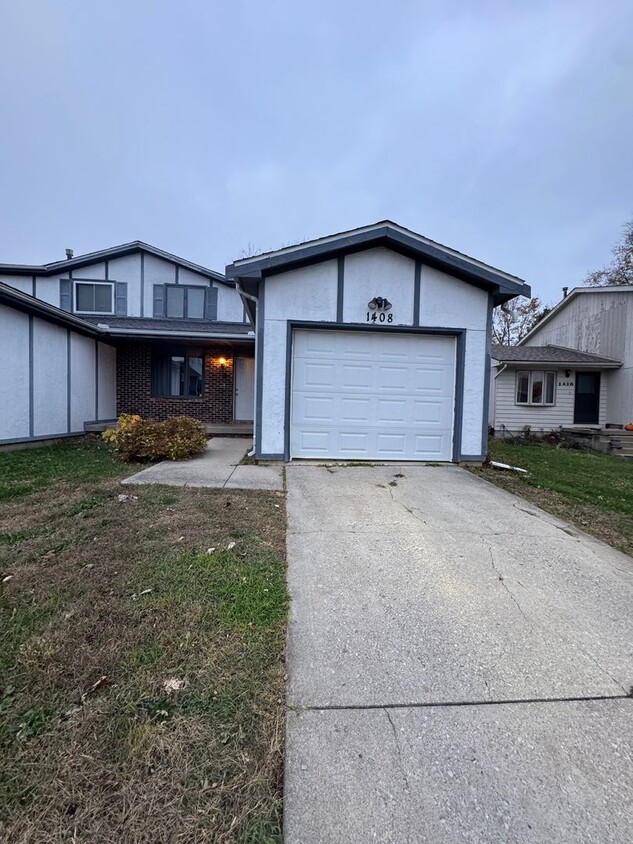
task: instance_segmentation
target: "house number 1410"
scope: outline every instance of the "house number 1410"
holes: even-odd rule
[[[367,311],[366,316],[366,321],[376,322],[376,321],[384,323],[384,322],[391,323],[393,322],[393,314],[391,313],[386,314],[385,312]]]

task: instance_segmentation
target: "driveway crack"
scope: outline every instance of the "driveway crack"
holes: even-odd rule
[[[508,586],[503,575],[495,563],[494,553],[491,544],[486,542],[486,543],[490,557],[491,566],[503,588],[507,593],[521,615],[529,625],[531,631],[533,628],[533,624],[530,618],[526,615],[513,592]]]
[[[402,751],[396,727],[389,711],[386,707],[382,707],[385,714],[391,726],[393,734],[399,762],[399,767],[404,780],[407,792],[411,792],[410,784],[405,769],[402,756]]]

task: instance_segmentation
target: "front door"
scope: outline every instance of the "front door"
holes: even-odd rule
[[[600,385],[600,373],[592,372],[576,372],[575,396],[574,411],[574,424],[596,425],[599,424]]]
[[[234,415],[236,421],[253,421],[254,417],[254,385],[255,363],[254,358],[235,357],[235,392]]]

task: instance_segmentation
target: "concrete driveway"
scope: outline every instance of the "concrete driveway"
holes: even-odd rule
[[[454,466],[323,467],[291,464],[287,467],[289,580],[292,602],[288,641],[288,722],[284,820],[286,844],[463,842],[629,842],[633,819],[633,699],[627,695],[633,683],[633,560],[519,499]]]

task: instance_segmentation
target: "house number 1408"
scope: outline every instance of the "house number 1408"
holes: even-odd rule
[[[384,322],[391,323],[393,322],[393,314],[391,313],[386,314],[385,312],[367,311],[366,317],[366,321],[370,321],[374,322],[378,321],[384,323]]]

